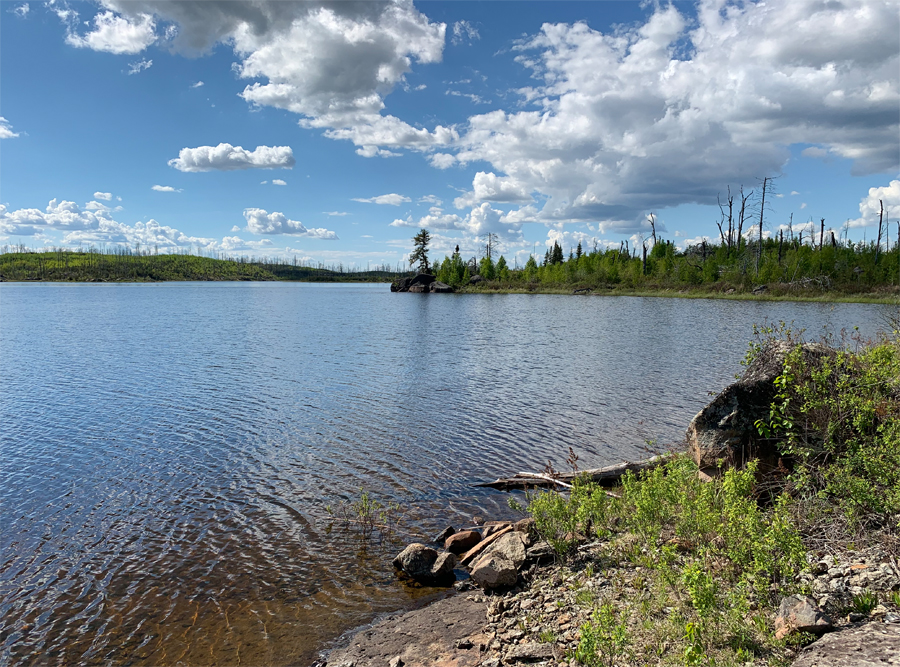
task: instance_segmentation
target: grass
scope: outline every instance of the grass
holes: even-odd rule
[[[769,420],[759,426],[776,442],[791,472],[776,482],[760,478],[755,460],[741,469],[729,469],[712,482],[701,482],[693,459],[677,454],[665,465],[638,475],[626,473],[616,498],[592,483],[577,478],[569,495],[551,491],[529,496],[526,510],[534,517],[538,534],[554,548],[563,562],[584,558],[575,547],[584,538],[603,541],[601,548],[581,570],[583,587],[574,595],[578,605],[591,610],[590,620],[580,628],[580,644],[570,657],[590,667],[623,664],[735,665],[752,661],[773,665],[789,663],[792,647],[812,640],[804,635],[776,641],[772,621],[782,596],[809,592],[809,578],[798,577],[809,568],[808,553],[824,547],[822,540],[857,547],[873,541],[893,555],[900,553],[900,344],[895,321],[895,338],[872,342],[857,341],[857,350],[835,349],[819,365],[805,363],[799,350],[789,354],[776,384],[778,391]],[[865,591],[845,601],[846,606],[866,615],[879,603],[876,594]],[[596,570],[612,580],[599,594],[586,585]],[[795,332],[768,330],[768,335],[796,336]],[[900,593],[888,600],[900,607]],[[751,357],[766,345],[751,348]]]

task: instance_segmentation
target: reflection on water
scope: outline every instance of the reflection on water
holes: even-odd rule
[[[0,507],[3,513],[0,564],[0,663],[169,665],[242,664],[304,664],[343,631],[386,611],[414,604],[439,593],[398,583],[389,564],[394,546],[364,543],[342,530],[330,531],[326,504],[355,497],[361,487],[409,507],[411,534],[431,534],[447,524],[466,525],[472,515],[508,516],[504,496],[471,484],[518,470],[539,469],[549,460],[561,468],[571,445],[585,468],[639,456],[645,440],[678,441],[689,418],[737,372],[753,323],[787,318],[811,329],[860,325],[866,334],[876,330],[882,306],[514,295],[394,295],[383,285],[165,283],[149,285],[0,285]]]

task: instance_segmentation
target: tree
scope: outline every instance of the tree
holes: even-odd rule
[[[430,233],[423,227],[413,238],[414,249],[409,258],[410,267],[417,263],[419,272],[427,273],[429,269],[428,256],[428,245],[430,242]]]

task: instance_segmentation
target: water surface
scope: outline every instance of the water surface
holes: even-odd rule
[[[858,326],[868,336],[878,328],[886,306],[538,295],[391,295],[386,286],[267,283],[165,283],[157,284],[0,284],[0,548],[0,664],[267,665],[307,664],[339,634],[384,612],[424,602],[437,592],[398,583],[388,562],[396,547],[359,540],[355,534],[332,528],[325,506],[356,497],[363,486],[381,499],[402,503],[409,517],[407,536],[432,534],[447,524],[468,525],[473,515],[507,518],[506,496],[472,484],[522,470],[539,470],[549,461],[563,469],[570,446],[586,468],[642,456],[645,441],[677,442],[691,417],[737,373],[755,322],[789,320],[812,331]]]

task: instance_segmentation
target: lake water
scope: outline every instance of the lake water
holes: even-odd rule
[[[0,291],[0,502],[3,517],[0,565],[0,664],[306,665],[343,632],[388,611],[420,604],[441,593],[399,583],[388,561],[398,549],[333,525],[325,506],[358,497],[360,487],[403,506],[406,522],[402,538],[434,534],[446,525],[469,526],[473,515],[507,519],[506,495],[472,486],[509,473],[541,470],[548,460],[563,470],[570,446],[583,469],[641,457],[645,441],[677,442],[692,416],[737,373],[755,322],[787,320],[813,331],[856,326],[873,335],[889,307],[613,297],[390,294],[388,286],[267,283],[164,283],[160,284],[1,284]]]

